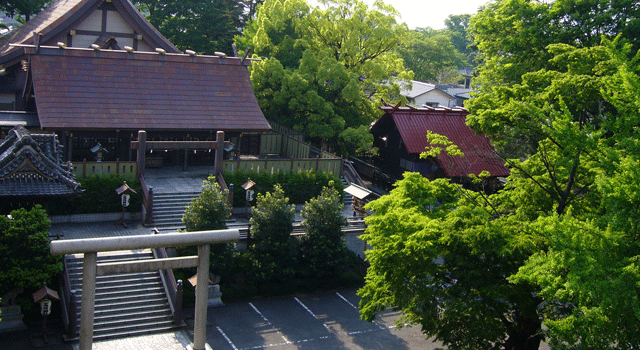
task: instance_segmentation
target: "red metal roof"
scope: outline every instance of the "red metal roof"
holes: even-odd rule
[[[466,125],[467,110],[462,108],[457,109],[441,108],[416,108],[387,106],[380,109],[391,114],[409,154],[421,154],[429,144],[426,137],[427,131],[446,136],[464,153],[464,157],[453,157],[446,155],[442,152],[438,157],[438,162],[444,171],[447,177],[457,177],[472,174],[478,175],[485,170],[493,176],[507,176],[510,172],[504,165],[503,161],[496,155],[488,137],[477,134]]]
[[[205,130],[242,131],[261,131],[270,130],[270,126],[261,111],[251,87],[247,63],[238,58],[221,58],[209,56],[197,56],[117,51],[96,51],[88,49],[64,49],[41,47],[38,53],[31,52],[31,65],[37,111],[41,127],[53,129],[86,129]]]

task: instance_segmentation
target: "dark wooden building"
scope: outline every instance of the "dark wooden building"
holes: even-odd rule
[[[54,196],[66,196],[80,194],[82,190],[81,186],[76,180],[69,163],[62,161],[63,153],[56,134],[32,134],[23,127],[19,126],[10,130],[6,138],[0,142],[0,213],[4,214],[21,207],[28,207],[34,204],[46,205],[48,199]]]
[[[258,153],[255,140],[270,127],[259,107],[251,86],[248,69],[251,60],[223,55],[207,56],[192,52],[182,53],[156,30],[135,8],[128,0],[54,0],[49,7],[13,32],[0,39],[0,137],[4,137],[11,128],[18,125],[43,133],[56,133],[65,151],[63,157],[65,161],[94,161],[97,157],[96,146],[100,144],[102,160],[135,161],[130,144],[137,136],[137,130],[147,130],[148,140],[172,141],[194,141],[215,140],[217,131],[224,131],[227,139],[245,153]],[[169,151],[149,156],[169,163],[182,164],[188,152]],[[188,155],[190,164],[211,164],[213,152],[202,150]]]
[[[495,152],[488,137],[477,134],[466,125],[467,110],[463,108],[435,108],[426,106],[422,108],[394,106],[388,104],[380,108],[385,113],[372,127],[371,131],[374,136],[374,146],[379,148],[380,159],[379,166],[392,179],[399,179],[405,171],[418,172],[431,179],[438,178],[450,178],[459,182],[465,182],[469,174],[479,175],[483,171],[488,171],[492,178],[504,177],[509,175],[509,170]],[[420,155],[429,145],[426,135],[428,131],[445,136],[456,145],[465,155],[461,157],[448,155],[443,152],[437,157],[431,157],[421,160]]]

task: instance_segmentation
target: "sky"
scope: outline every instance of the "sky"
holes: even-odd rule
[[[434,29],[441,29],[445,28],[445,19],[452,15],[469,14],[473,14],[477,13],[479,7],[487,3],[489,0],[382,0],[386,3],[393,6],[401,15],[401,21],[405,22],[411,30],[420,27],[430,27]],[[366,0],[364,1],[369,4],[374,1]]]
[[[401,14],[400,22],[405,22],[411,30],[420,27],[430,27],[434,29],[445,29],[444,21],[451,15],[470,14],[476,14],[479,8],[490,0],[383,0],[384,3],[391,5]],[[375,0],[361,0],[370,6]],[[314,4],[312,0],[307,3]]]

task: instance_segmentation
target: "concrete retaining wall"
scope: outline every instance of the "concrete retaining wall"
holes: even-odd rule
[[[107,222],[112,221],[118,221],[122,217],[122,213],[96,213],[92,214],[81,214],[67,215],[51,216],[50,219],[52,224],[75,223]],[[140,220],[140,213],[125,213],[125,220],[130,221]]]

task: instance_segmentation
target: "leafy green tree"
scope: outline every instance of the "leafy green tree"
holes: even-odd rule
[[[448,75],[442,74],[452,70],[455,72],[457,68],[463,65],[463,56],[454,46],[450,36],[447,31],[434,30],[430,28],[420,28],[415,30],[410,31],[405,41],[398,50],[406,65],[410,69],[414,72],[416,80],[445,84],[457,82],[458,75],[457,71],[452,80],[443,80],[442,77]]]
[[[50,221],[45,211],[38,205],[29,210],[22,208],[11,212],[9,217],[4,215],[0,216],[0,295],[14,288],[22,288],[26,291],[34,291],[42,287],[43,282],[51,283],[56,275],[62,271],[62,258],[58,256],[54,257],[49,252],[49,238],[48,233],[50,225]]]
[[[376,213],[368,219],[369,228],[364,238],[375,247],[366,257],[371,263],[365,287],[360,291],[362,315],[369,320],[380,310],[391,306],[400,308],[410,323],[420,324],[426,334],[436,337],[451,349],[537,349],[540,340],[546,336],[556,349],[633,349],[639,346],[640,305],[638,301],[640,276],[637,213],[639,178],[636,171],[639,160],[638,133],[640,79],[637,62],[640,56],[621,39],[586,49],[562,44],[548,46],[548,54],[552,56],[547,68],[524,74],[520,84],[500,88],[499,101],[507,105],[496,114],[504,117],[501,128],[485,128],[494,141],[507,145],[527,130],[535,136],[528,140],[527,157],[506,160],[512,171],[504,190],[492,195],[470,192],[442,180],[428,181],[415,174],[407,174],[392,192],[369,206]]]
[[[445,20],[446,32],[449,35],[451,42],[457,51],[465,57],[466,64],[470,66],[475,66],[474,59],[477,52],[473,46],[473,42],[469,37],[469,27],[471,16],[470,14],[463,14],[461,15],[451,15]]]
[[[227,228],[225,222],[231,215],[231,205],[228,200],[228,190],[223,190],[213,177],[208,180],[204,180],[203,183],[202,193],[189,204],[186,209],[182,219],[185,225],[186,231],[218,230]]]
[[[546,68],[553,54],[545,50],[548,45],[562,43],[579,47],[589,47],[599,44],[602,35],[611,39],[619,35],[634,45],[634,49],[640,49],[640,40],[636,34],[640,28],[640,9],[633,0],[614,1],[606,0],[560,0],[551,2],[520,0],[500,0],[486,4],[470,21],[470,34],[480,53],[478,57],[480,65],[476,81],[486,93],[495,87],[508,86],[513,83],[519,83],[524,73]]]
[[[232,207],[228,200],[228,190],[223,190],[213,176],[207,180],[203,181],[202,193],[188,205],[183,216],[182,221],[184,222],[186,231],[222,230],[227,228],[225,220],[231,216]],[[230,243],[224,244],[216,244],[211,246],[210,261],[211,271],[225,278],[232,272],[234,265],[234,244]],[[186,248],[186,252],[190,255],[195,253],[195,247]]]
[[[294,207],[288,204],[289,200],[284,196],[284,192],[279,185],[275,185],[273,191],[265,194],[258,194],[256,207],[252,208],[251,227],[252,238],[256,241],[251,248],[251,252],[258,280],[264,282],[286,282],[294,277],[295,269],[295,253],[291,233],[293,229]]]
[[[508,277],[517,272],[526,259],[528,251],[521,249],[514,244],[521,231],[515,217],[507,216],[496,219],[496,210],[480,194],[469,191],[444,179],[430,181],[417,173],[406,173],[389,194],[367,205],[375,213],[366,219],[368,227],[363,238],[374,248],[366,253],[371,265],[367,271],[366,284],[359,292],[361,313],[366,320],[372,320],[376,313],[390,307],[399,308],[403,313],[402,323],[419,324],[426,335],[440,341],[450,349],[537,349],[541,338],[541,322],[536,313],[537,300],[531,285],[510,283]]]
[[[212,54],[216,51],[232,54],[233,37],[239,34],[239,29],[244,26],[242,14],[244,10],[241,2],[236,0],[141,0],[134,3],[144,13],[148,14],[147,19],[168,39],[177,47],[182,50],[190,49],[205,54]]]
[[[301,214],[304,220],[302,224],[305,228],[307,233],[304,237],[300,248],[301,254],[300,264],[304,267],[307,275],[322,279],[334,277],[347,265],[347,249],[343,239],[342,226],[346,225],[346,220],[342,214],[343,205],[339,193],[332,187],[325,187],[320,195],[307,202]]]
[[[406,31],[406,26],[395,22],[395,10],[377,1],[370,10],[363,2],[352,0],[326,1],[321,3],[325,8],[312,8],[303,0],[267,0],[258,10],[256,18],[250,22],[241,37],[236,40],[240,48],[252,47],[257,55],[265,58],[253,64],[251,77],[256,96],[265,115],[268,119],[306,133],[316,144],[333,145],[346,130],[370,124],[378,115],[376,108],[381,97],[400,96],[397,81],[403,81],[411,78],[411,74],[406,72],[401,59],[394,54]],[[360,138],[354,139],[345,135],[341,140],[366,141]],[[346,149],[361,147],[363,145],[347,145]]]
[[[24,19],[24,21],[28,21],[31,17],[37,14],[51,2],[51,0],[0,0],[0,12],[5,12],[8,16],[20,19]]]

